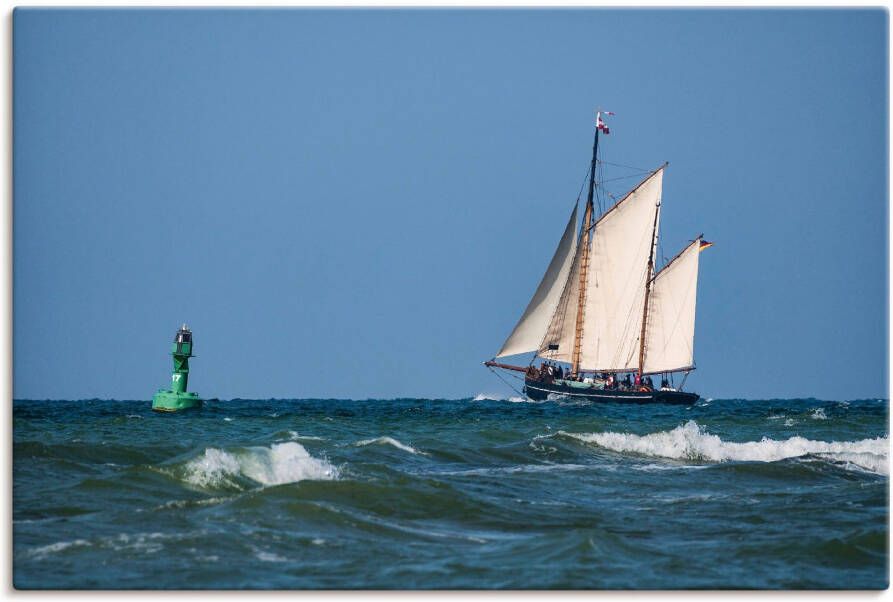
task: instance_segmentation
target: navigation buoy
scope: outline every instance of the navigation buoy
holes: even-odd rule
[[[193,356],[192,333],[184,323],[176,334],[171,350],[173,358],[172,384],[169,390],[161,389],[153,396],[152,410],[170,412],[194,408],[200,408],[203,400],[195,393],[186,391],[188,382],[189,368],[188,359]]]

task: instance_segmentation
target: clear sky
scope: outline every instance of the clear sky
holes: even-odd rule
[[[887,396],[888,14],[883,10],[79,10],[17,9],[14,16],[14,397],[147,399],[170,379],[170,341],[181,322],[190,324],[197,344],[189,387],[208,397],[462,397],[509,390],[480,364],[495,354],[525,307],[554,250],[589,163],[595,106],[617,112],[603,146],[605,161],[652,168],[669,160],[663,193],[662,246],[668,256],[701,231],[716,245],[702,254],[695,350],[698,367],[687,387],[709,397],[850,399]]]

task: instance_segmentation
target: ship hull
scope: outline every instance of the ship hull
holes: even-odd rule
[[[550,395],[575,399],[598,402],[630,403],[637,404],[655,403],[691,405],[701,397],[697,393],[678,391],[642,391],[611,389],[600,389],[584,386],[580,382],[573,385],[565,384],[566,381],[545,381],[532,379],[528,377],[525,381],[525,395],[534,400],[546,400]]]

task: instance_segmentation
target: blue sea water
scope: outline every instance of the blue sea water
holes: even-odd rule
[[[15,401],[13,411],[13,579],[16,588],[275,588],[810,588],[885,588],[888,584],[888,401],[702,400],[690,407],[575,403],[559,400],[540,403],[480,396],[461,400],[237,400],[207,402],[202,410],[173,414],[153,414],[147,401]]]

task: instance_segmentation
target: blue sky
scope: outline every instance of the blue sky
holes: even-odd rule
[[[887,395],[888,13],[883,10],[86,10],[19,9],[14,12],[14,397],[147,399],[170,378],[169,342],[182,321],[193,327],[197,347],[189,387],[208,397],[462,397],[508,390],[480,364],[495,353],[523,310],[554,250],[590,160],[593,111],[597,104],[616,112],[601,155],[606,161],[652,168],[668,160],[662,215],[663,254],[669,256],[700,231],[717,244],[702,255],[695,350],[698,367],[687,387],[710,397],[851,399]]]

